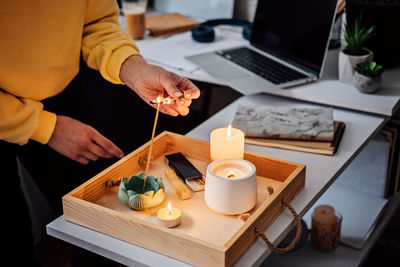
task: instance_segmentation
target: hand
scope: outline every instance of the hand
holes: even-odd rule
[[[184,116],[189,113],[189,107],[192,101],[200,96],[200,90],[190,81],[160,67],[149,64],[140,56],[135,55],[128,58],[123,64],[120,71],[120,80],[124,83],[140,96],[145,102],[154,107],[157,105],[151,104],[150,101],[154,100],[163,92],[164,97],[169,95],[171,98],[180,98],[170,104],[161,104],[160,109],[161,112],[174,116],[182,115]]]
[[[63,155],[82,164],[88,164],[89,160],[96,161],[99,157],[108,158],[115,156],[120,158],[123,157],[123,152],[118,147],[92,127],[77,120],[64,116],[57,116],[57,119],[54,131],[48,143],[51,148]]]

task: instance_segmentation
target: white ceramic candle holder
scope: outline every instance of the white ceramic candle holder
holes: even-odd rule
[[[256,168],[251,162],[240,159],[220,159],[209,164],[207,168],[205,188],[205,201],[208,207],[217,212],[230,215],[240,214],[249,211],[255,206],[257,198],[257,189]]]

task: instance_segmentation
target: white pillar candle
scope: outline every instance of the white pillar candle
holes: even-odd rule
[[[210,135],[210,156],[212,161],[220,159],[229,158],[234,158],[243,159],[244,153],[244,132],[238,129],[232,128],[230,124],[227,128],[219,128],[212,131]]]

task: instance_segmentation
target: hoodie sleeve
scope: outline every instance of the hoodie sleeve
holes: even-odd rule
[[[89,67],[100,71],[101,75],[107,80],[116,84],[121,84],[119,76],[121,65],[129,56],[139,54],[139,51],[133,39],[125,32],[121,28],[118,21],[119,9],[116,0],[88,0],[84,25],[82,41],[82,54]]]
[[[20,145],[26,144],[30,138],[41,143],[46,144],[50,138],[54,129],[56,121],[56,114],[45,111],[41,102],[24,98],[18,98],[4,91],[0,90],[0,139],[12,143],[16,143]]]

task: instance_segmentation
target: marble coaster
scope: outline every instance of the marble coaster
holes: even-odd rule
[[[334,136],[334,130],[333,109],[329,108],[311,108],[303,106],[294,105],[286,106],[255,106],[239,105],[232,124],[233,127],[240,129],[245,133],[246,137],[253,137],[277,139],[315,140],[322,141],[332,141]]]

